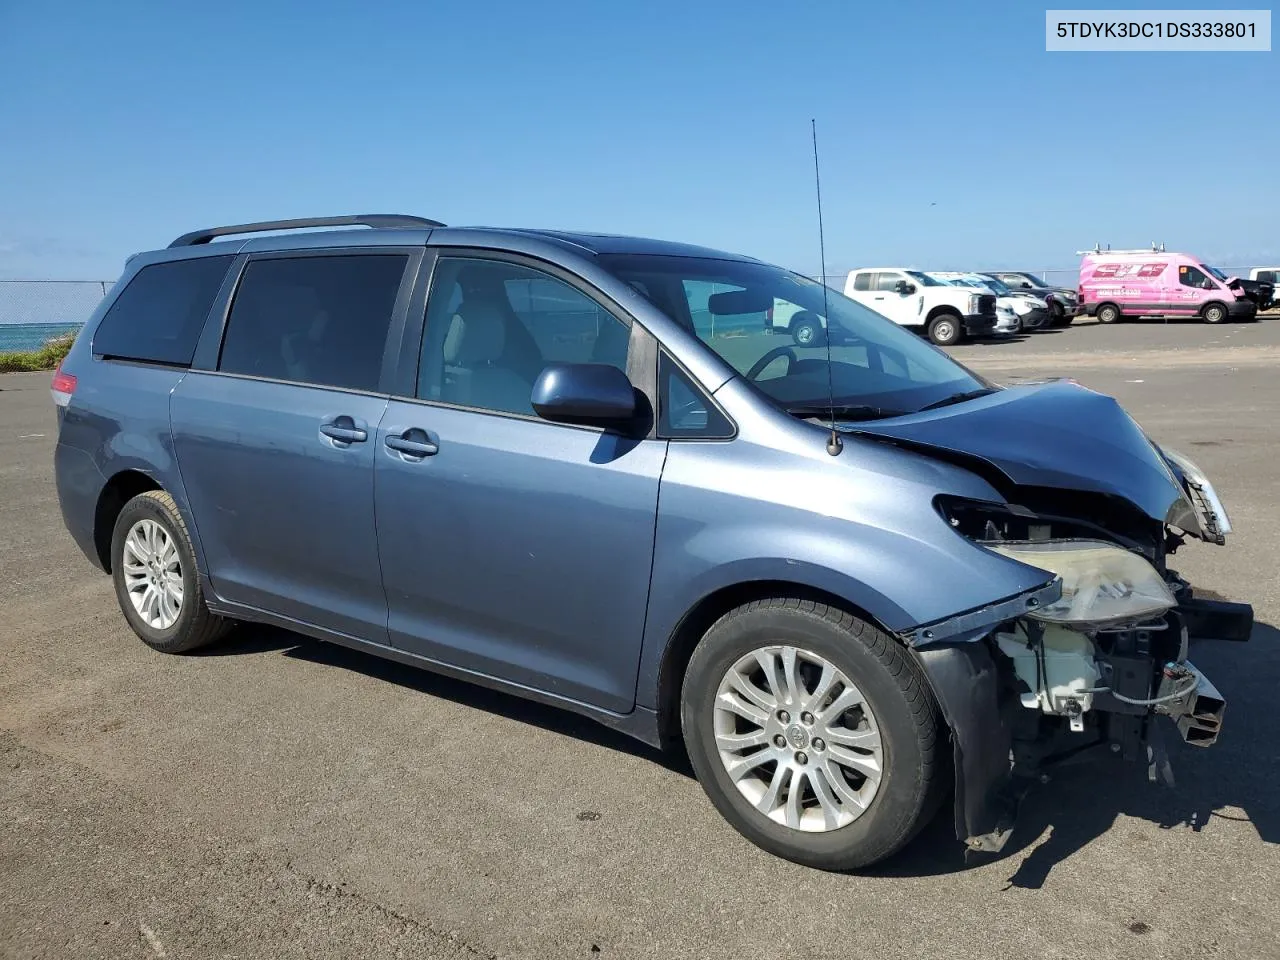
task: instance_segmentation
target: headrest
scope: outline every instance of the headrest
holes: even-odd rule
[[[446,361],[463,367],[495,361],[501,356],[505,342],[505,321],[498,311],[488,306],[463,303],[454,317],[446,337],[445,350]]]

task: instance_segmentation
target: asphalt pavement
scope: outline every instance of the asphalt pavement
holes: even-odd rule
[[[1176,792],[1148,784],[1139,767],[1084,768],[1037,788],[1004,855],[966,861],[943,815],[900,856],[865,875],[825,874],[780,861],[751,846],[718,817],[680,759],[666,757],[571,715],[273,630],[246,627],[214,654],[180,658],[152,653],[132,635],[117,609],[109,581],[82,558],[61,525],[51,476],[55,425],[46,374],[0,375],[0,957],[504,957],[1179,958],[1280,956],[1280,612],[1276,449],[1280,436],[1280,322],[1245,325],[1085,324],[1012,342],[960,345],[954,355],[998,381],[1065,375],[1118,397],[1156,439],[1189,453],[1219,485],[1237,531],[1225,548],[1190,542],[1172,564],[1194,583],[1222,597],[1253,602],[1258,623],[1251,643],[1200,645],[1192,657],[1227,697],[1224,734],[1210,751],[1173,744]]]

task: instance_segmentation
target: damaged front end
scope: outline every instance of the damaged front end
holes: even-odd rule
[[[1092,493],[1029,487],[1016,490],[1020,503],[992,503],[940,497],[937,507],[951,527],[973,544],[1046,573],[1047,583],[1038,589],[903,634],[925,670],[952,733],[956,772],[956,830],[971,850],[999,851],[1010,835],[1021,795],[1052,768],[1096,754],[1146,763],[1150,779],[1172,785],[1172,773],[1161,736],[1174,730],[1188,744],[1207,748],[1216,742],[1224,716],[1225,698],[1188,658],[1189,642],[1198,639],[1248,640],[1254,619],[1251,606],[1200,599],[1165,560],[1190,536],[1221,545],[1232,528],[1222,503],[1202,471],[1179,453],[1158,451],[1184,496],[1158,521],[1132,503]]]

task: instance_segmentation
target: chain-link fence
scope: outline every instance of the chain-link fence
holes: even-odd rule
[[[0,280],[0,351],[17,351],[36,350],[53,337],[78,330],[84,324],[110,288],[114,281]]]

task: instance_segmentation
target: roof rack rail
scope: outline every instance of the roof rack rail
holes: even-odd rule
[[[1112,249],[1109,244],[1104,250],[1100,244],[1096,244],[1092,250],[1077,250],[1076,255],[1099,254],[1131,254],[1166,253],[1164,241],[1157,244],[1154,240],[1149,248],[1127,249]]]
[[[340,216],[280,220],[214,227],[190,232],[179,237],[169,244],[169,248],[182,247],[208,243],[216,237],[248,233],[320,227],[362,225],[377,229],[398,228],[424,228],[445,227],[444,223],[416,216],[393,214],[364,214]]]

